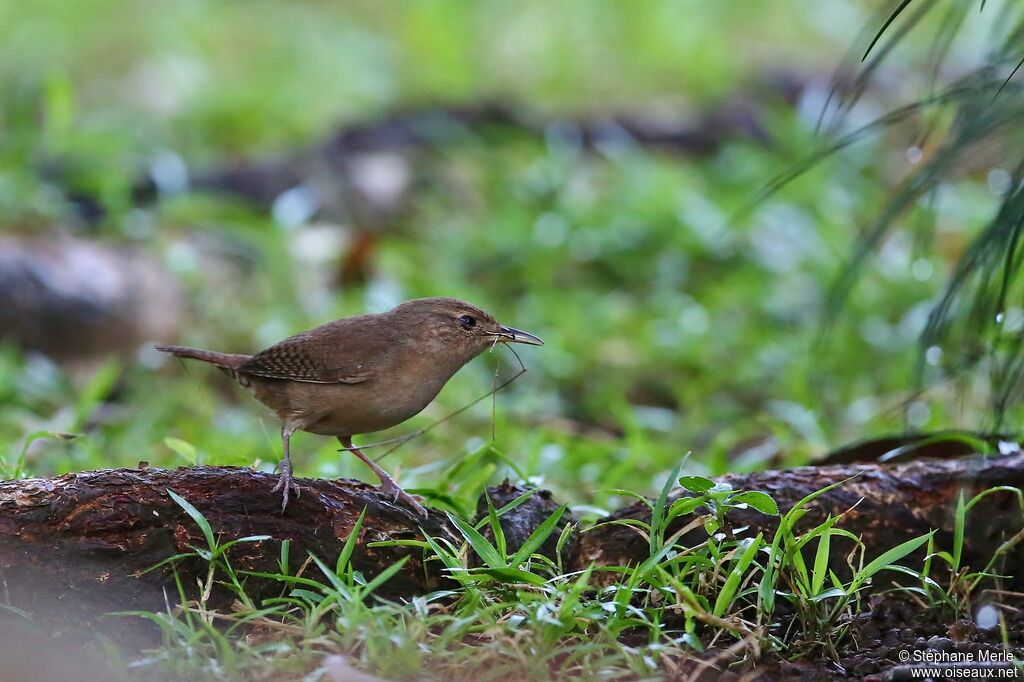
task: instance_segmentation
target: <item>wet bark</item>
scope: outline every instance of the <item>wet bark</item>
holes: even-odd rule
[[[796,527],[798,533],[822,523],[830,515],[846,514],[838,527],[859,535],[868,549],[867,560],[907,540],[935,529],[937,547],[951,550],[957,500],[962,489],[968,501],[977,493],[996,486],[1010,486],[1024,489],[1024,454],[1017,452],[1006,456],[976,457],[949,460],[923,459],[907,463],[813,466],[724,476],[719,479],[739,490],[761,490],[771,495],[784,514],[811,493],[856,475],[852,480],[821,495],[807,505],[808,512]],[[1015,494],[1001,491],[985,497],[968,515],[962,564],[980,571],[1004,542],[1023,530],[1024,518]],[[648,541],[625,525],[607,524],[581,535],[579,564],[626,565],[643,560],[649,553]],[[726,513],[726,532],[741,529],[746,537],[763,531],[768,539],[772,538],[779,519],[747,508]],[[1010,585],[1024,585],[1024,552],[1018,547],[1006,553],[998,566]],[[852,546],[848,541],[834,540],[831,549],[831,566],[841,574],[847,574],[846,557]],[[608,520],[633,518],[650,521],[649,507],[638,503],[615,512]],[[702,527],[683,537],[683,544],[692,546],[708,537]],[[689,515],[675,520],[667,531],[673,534],[694,518]],[[920,566],[923,549],[906,562]],[[669,497],[669,503],[688,494],[680,490]]]
[[[352,564],[369,577],[409,554],[410,560],[381,590],[383,596],[396,597],[425,593],[442,585],[443,577],[436,562],[424,563],[420,550],[369,546],[376,541],[422,538],[422,532],[444,535],[445,516],[437,514],[425,519],[394,505],[373,487],[356,481],[301,480],[303,492],[282,514],[279,494],[270,492],[278,477],[242,468],[196,467],[173,470],[125,469],[76,473],[50,479],[32,479],[0,483],[0,583],[6,603],[61,628],[94,627],[119,629],[138,626],[119,625],[101,617],[102,613],[132,609],[163,611],[179,602],[173,571],[191,597],[206,576],[206,563],[194,556],[152,571],[146,570],[171,556],[209,546],[200,528],[168,494],[171,489],[205,515],[219,543],[248,536],[269,535],[272,539],[239,543],[227,555],[235,571],[280,573],[282,541],[289,540],[289,569],[294,575],[312,554],[333,566],[361,511],[366,511]],[[257,599],[280,594],[280,583],[251,578],[246,581],[246,592]],[[215,586],[212,604],[222,607],[233,598],[227,590]],[[309,578],[325,579],[312,563],[304,568]]]
[[[179,602],[173,571],[192,597],[206,576],[206,563],[194,556],[151,571],[145,570],[171,556],[208,546],[200,528],[167,493],[172,489],[204,514],[220,543],[251,535],[269,535],[270,539],[236,544],[227,555],[235,571],[280,572],[282,540],[290,541],[289,571],[298,571],[312,553],[332,566],[361,511],[367,509],[353,558],[354,567],[370,577],[408,555],[406,564],[378,593],[389,598],[413,597],[445,586],[447,580],[438,561],[427,561],[419,548],[375,546],[379,541],[423,538],[423,534],[456,537],[445,514],[434,512],[426,519],[393,504],[370,486],[356,481],[302,480],[304,491],[282,515],[273,475],[238,468],[196,467],[173,470],[106,470],[0,483],[0,589],[4,603],[60,626],[114,628],[100,613],[133,609],[160,611]],[[996,485],[1024,487],[1024,453],[889,465],[824,466],[724,476],[734,488],[769,492],[784,512],[809,493],[857,474],[856,478],[814,500],[799,527],[811,527],[831,515],[847,512],[840,526],[860,536],[874,554],[935,528],[939,546],[950,548],[956,500],[961,487],[970,495]],[[980,570],[1003,542],[1021,530],[1022,514],[1012,493],[996,493],[983,500],[970,515],[963,563]],[[624,565],[644,560],[649,545],[637,532],[621,525],[603,525],[566,542],[563,564],[569,570],[589,565]],[[558,505],[546,492],[535,496],[502,519],[508,544],[514,550]],[[749,509],[727,514],[728,528],[772,534],[778,520]],[[1009,551],[1000,569],[1017,588],[1024,573],[1024,551]],[[279,582],[250,577],[245,585],[249,595],[257,599],[282,593]],[[497,508],[513,499],[524,490],[507,484],[487,491]],[[611,518],[650,518],[647,505],[634,505],[615,512]],[[232,595],[216,585],[211,599],[214,605],[227,607]],[[701,527],[685,539],[693,544],[707,539]],[[308,577],[323,580],[315,564],[304,567]],[[846,554],[837,542],[832,557],[840,563]],[[675,520],[670,532],[691,520],[691,516]],[[543,549],[550,555],[554,552],[553,537]]]

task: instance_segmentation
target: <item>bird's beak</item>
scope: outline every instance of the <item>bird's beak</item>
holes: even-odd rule
[[[541,346],[545,344],[539,337],[524,331],[510,327],[504,326],[500,326],[500,330],[499,335],[502,336],[502,341],[508,343],[521,343],[531,345]]]

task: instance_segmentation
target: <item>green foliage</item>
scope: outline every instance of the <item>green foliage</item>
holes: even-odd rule
[[[29,449],[36,440],[51,439],[61,441],[70,441],[78,436],[74,434],[40,430],[28,434],[25,438],[21,448],[12,464],[8,464],[4,458],[0,457],[0,474],[6,479],[16,479],[24,477],[26,473],[26,462]]]
[[[653,671],[661,654],[684,658],[702,651],[705,642],[731,638],[755,651],[778,651],[790,657],[832,655],[848,633],[852,616],[861,611],[860,594],[884,570],[921,578],[923,587],[906,590],[947,599],[982,574],[952,571],[947,593],[927,573],[934,557],[956,565],[963,533],[961,520],[986,492],[958,505],[958,529],[953,551],[934,551],[934,533],[911,539],[866,561],[868,550],[855,536],[837,527],[842,515],[798,533],[795,528],[815,498],[844,481],[814,493],[779,518],[770,543],[762,533],[745,537],[705,529],[713,504],[740,510],[753,499],[774,509],[772,498],[743,491],[717,491],[700,477],[681,479],[712,498],[703,500],[706,513],[686,512],[683,525],[666,536],[675,519],[667,490],[652,502],[652,524],[635,521],[631,527],[655,541],[649,558],[635,566],[607,567],[567,573],[536,550],[551,536],[566,508],[560,507],[514,552],[504,546],[500,518],[529,497],[529,493],[499,509],[492,507],[476,525],[452,514],[450,520],[464,540],[461,548],[445,537],[427,537],[422,541],[374,542],[371,546],[402,546],[423,549],[427,561],[440,561],[461,587],[414,598],[406,605],[379,599],[374,593],[400,570],[408,556],[368,580],[351,564],[366,511],[359,515],[333,566],[313,555],[297,573],[289,569],[289,543],[282,543],[279,573],[235,573],[228,558],[235,543],[265,541],[265,535],[220,544],[204,515],[176,493],[168,493],[197,526],[208,545],[168,559],[152,569],[197,556],[210,567],[198,599],[190,600],[184,585],[177,583],[181,608],[162,613],[129,613],[156,623],[165,634],[162,648],[124,668],[142,675],[173,672],[191,679],[258,678],[269,673],[303,675],[319,666],[318,650],[326,647],[379,674],[402,679],[414,675],[443,680],[454,671],[496,681],[512,670],[541,679],[560,679],[567,674],[628,676]],[[280,582],[280,595],[257,602],[246,593],[246,577]],[[207,603],[216,578],[238,599],[230,614],[214,610]],[[922,572],[901,563],[926,545],[930,548]],[[776,610],[779,598],[789,603],[799,630]],[[848,577],[840,580],[834,556],[849,556]],[[854,552],[833,553],[833,541],[847,542]],[[245,633],[272,633],[263,643]],[[704,541],[695,543],[692,533],[704,528]],[[314,565],[322,578],[307,572]],[[493,543],[479,529],[492,533]]]
[[[977,425],[996,430],[1012,419],[1008,413],[1024,399],[1024,345],[1021,334],[1022,258],[1020,236],[1024,218],[1024,151],[1015,127],[1024,111],[1024,89],[1014,79],[1024,59],[1024,13],[1018,5],[991,11],[986,55],[950,85],[938,85],[937,76],[959,31],[964,31],[967,14],[980,3],[958,0],[939,2],[905,0],[898,3],[878,29],[861,59],[864,63],[852,84],[846,89],[834,86],[830,98],[833,130],[841,130],[883,63],[911,36],[928,30],[931,15],[944,11],[932,35],[931,70],[927,93],[920,100],[900,107],[851,132],[843,132],[817,152],[769,184],[764,197],[870,135],[913,122],[915,140],[908,151],[915,160],[853,243],[852,254],[834,284],[826,309],[834,321],[872,258],[909,223],[914,225],[914,239],[919,251],[940,240],[946,223],[940,209],[949,207],[949,197],[965,175],[987,172],[989,212],[972,218],[970,236],[951,269],[944,290],[931,306],[926,325],[921,329],[915,379],[918,390],[955,382],[962,393],[972,393],[970,385],[984,379],[984,386],[974,398],[987,399],[991,409]]]
[[[784,464],[803,464],[831,446],[904,428],[948,428],[983,423],[993,402],[1012,424],[1020,384],[1019,167],[996,160],[979,170],[961,167],[969,152],[990,139],[1014,161],[1020,90],[1009,76],[1021,35],[1011,20],[980,71],[946,85],[935,74],[944,54],[964,61],[974,53],[948,38],[968,18],[968,2],[913,2],[867,54],[869,60],[838,108],[848,121],[863,120],[855,105],[897,107],[903,92],[865,89],[899,47],[901,85],[920,86],[928,93],[861,130],[834,130],[837,138],[804,166],[784,176],[758,209],[729,224],[758,187],[818,142],[812,65],[827,64],[850,37],[832,31],[862,21],[868,26],[858,58],[887,15],[871,21],[855,3],[837,23],[833,7],[723,0],[696,9],[669,0],[633,4],[549,3],[169,4],[160,12],[125,2],[0,2],[0,225],[40,236],[58,229],[107,243],[136,245],[170,269],[180,280],[190,312],[185,342],[224,349],[254,349],[337,316],[377,310],[405,297],[463,295],[548,341],[543,349],[526,349],[528,371],[495,401],[484,402],[406,445],[382,463],[401,470],[402,483],[449,510],[460,538],[399,542],[440,563],[459,582],[458,590],[415,598],[409,605],[378,600],[381,577],[366,579],[351,564],[354,534],[333,566],[310,557],[303,571],[290,570],[291,546],[282,544],[277,574],[283,597],[254,605],[229,560],[231,542],[221,543],[192,504],[168,491],[199,527],[204,542],[164,565],[188,558],[208,562],[203,596],[219,579],[242,605],[230,614],[189,599],[179,584],[180,609],[143,615],[163,628],[167,643],[134,670],[186,679],[315,679],[324,649],[347,656],[357,666],[391,679],[450,678],[468,667],[499,680],[599,672],[607,678],[649,678],[661,660],[685,659],[703,639],[756,642],[765,651],[790,645],[793,626],[778,615],[791,606],[802,629],[844,636],[843,620],[878,571],[914,564],[907,556],[922,541],[928,549],[916,594],[957,610],[992,568],[960,566],[963,521],[952,549],[935,546],[934,536],[895,549],[861,546],[838,527],[839,516],[799,533],[795,528],[812,496],[780,517],[773,537],[730,537],[725,518],[733,508],[780,514],[764,492],[717,486],[710,476]],[[764,145],[744,133],[702,156],[677,156],[624,141],[593,151],[553,125],[544,136],[496,126],[415,155],[411,204],[383,226],[363,218],[356,208],[326,225],[323,220],[287,227],[233,198],[188,192],[139,205],[135,184],[161,155],[178,155],[194,177],[237,164],[287,156],[331,137],[336,126],[414,107],[503,100],[530,118],[739,111],[771,139]],[[156,367],[144,350],[136,357],[70,368],[0,345],[0,476],[12,478],[122,465],[231,464],[269,469],[280,455],[276,423],[204,368]],[[467,521],[483,487],[509,476],[577,503],[573,509],[587,527],[627,500],[642,499],[651,509],[651,523],[625,522],[649,549],[639,564],[571,574],[537,550],[555,535],[564,507],[511,553],[498,521],[511,505]],[[470,365],[442,393],[435,406],[381,440],[425,426],[469,403],[515,364],[494,353]],[[365,469],[332,442],[297,433],[292,444],[297,476],[366,476]],[[373,234],[368,282],[336,287],[347,244],[360,235]],[[777,68],[810,84],[802,106],[794,107],[775,88]],[[854,543],[861,557],[845,581],[825,561],[840,543]],[[935,47],[915,40],[914,26],[929,27],[929,8],[947,4]],[[918,368],[930,389],[912,396],[906,368],[913,365],[919,341],[932,352]],[[788,47],[777,63],[766,63],[764,37]],[[832,646],[823,634],[796,654],[821,652]],[[1010,188],[993,200],[987,170]],[[834,324],[823,346],[817,332],[823,314]],[[909,138],[923,159],[911,164],[904,153]],[[976,392],[960,396],[951,382],[963,378]],[[83,207],[91,200],[104,217],[92,222]],[[681,477],[680,452],[695,449]],[[958,577],[951,585],[938,573],[946,566]],[[994,378],[991,392],[971,369]],[[929,234],[944,248],[927,251]]]
[[[773,27],[808,56],[795,63],[823,63],[847,42],[817,30],[814,16],[788,6],[750,7],[728,0],[694,13],[660,1],[644,10],[553,7],[535,2],[514,9],[468,5],[406,14],[376,6],[304,8],[251,13],[216,4],[171,8],[161,18],[115,3],[84,2],[74,14],[47,2],[14,11],[0,25],[3,145],[0,149],[0,222],[41,234],[58,227],[144,248],[180,277],[191,312],[185,342],[227,349],[253,349],[333,317],[384,307],[395,299],[442,293],[464,296],[545,337],[549,345],[523,353],[529,372],[498,397],[498,442],[487,448],[492,411],[484,403],[390,455],[384,464],[403,467],[405,482],[464,514],[484,484],[508,474],[536,478],[598,511],[618,504],[613,488],[649,493],[687,447],[698,447],[695,473],[713,475],[778,463],[803,463],[835,444],[904,427],[892,404],[905,397],[924,305],[938,294],[946,257],[926,258],[935,276],[923,281],[912,272],[918,253],[894,255],[849,297],[837,332],[819,353],[812,344],[852,230],[879,201],[888,174],[875,163],[899,137],[866,137],[837,164],[827,159],[736,225],[726,223],[760,185],[815,141],[807,120],[786,103],[733,77],[767,68],[741,31]],[[591,152],[569,136],[538,137],[500,126],[426,154],[410,209],[380,231],[352,219],[287,227],[229,197],[188,194],[134,207],[130,187],[159,153],[177,153],[195,175],[233,164],[240,155],[258,163],[265,149],[283,155],[329,137],[336,125],[448,98],[457,82],[458,102],[487,100],[498,82],[520,94],[509,105],[541,117],[616,112],[615,101],[643,111],[662,102],[666,82],[680,88],[686,80],[687,109],[717,111],[722,93],[748,104],[773,139],[766,147],[740,135],[707,157],[672,156],[633,144]],[[27,469],[37,475],[148,461],[156,467],[183,463],[182,441],[193,445],[199,463],[271,466],[277,456],[276,425],[202,367],[125,362],[70,374],[7,347],[0,352],[0,439],[13,444],[36,430],[82,433],[88,437],[34,448]],[[496,353],[462,372],[427,413],[389,436],[410,432],[472,401],[508,363]],[[977,424],[986,412],[985,395],[962,403],[950,390],[916,399],[914,428]],[[295,438],[297,474],[363,476],[363,468],[321,439]],[[376,235],[368,284],[332,288],[348,240],[367,230]],[[986,213],[974,198],[984,183],[970,176],[957,184],[958,218],[942,228],[956,242]],[[617,44],[643,35],[642,45],[623,51],[564,51],[558,25]],[[432,50],[458,44],[474,58],[444,78]],[[88,229],[76,212],[78,196],[97,196],[107,218]],[[116,374],[116,403],[126,409],[79,411],[110,396]],[[496,26],[521,26],[497,42],[480,39]],[[925,209],[893,237],[912,235]]]
[[[949,609],[953,616],[960,617],[970,613],[978,587],[988,578],[998,577],[994,570],[1004,555],[1015,550],[1024,538],[1024,532],[1019,532],[1006,539],[997,549],[983,568],[962,565],[965,532],[969,513],[976,504],[991,494],[1002,493],[1011,494],[1016,498],[1022,521],[1024,521],[1024,492],[1017,488],[1009,486],[994,486],[979,493],[966,502],[963,489],[959,494],[954,516],[953,547],[949,550],[937,549],[930,539],[925,563],[920,575],[920,587],[907,590],[921,594],[931,605],[941,605]],[[948,585],[944,588],[931,576],[937,567],[944,565],[946,570],[939,572],[940,579],[949,576]]]

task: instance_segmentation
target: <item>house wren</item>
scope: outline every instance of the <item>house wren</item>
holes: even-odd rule
[[[283,491],[282,511],[287,507],[290,492],[301,492],[292,479],[289,440],[296,430],[337,437],[343,447],[350,450],[378,476],[383,490],[425,515],[425,509],[411,496],[404,492],[385,470],[352,445],[352,436],[383,430],[399,424],[422,411],[461,367],[497,342],[544,345],[539,337],[498,323],[491,315],[468,303],[452,298],[426,298],[407,301],[385,313],[360,315],[336,320],[286,339],[254,355],[232,354],[178,346],[157,346],[157,350],[210,363],[229,374],[283,420],[281,433],[284,449],[279,481],[272,492]]]

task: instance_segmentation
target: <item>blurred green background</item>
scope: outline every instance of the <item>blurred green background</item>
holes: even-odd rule
[[[750,210],[743,211],[770,180],[828,142],[816,128],[834,73],[863,26],[878,26],[874,3],[615,2],[134,2],[106,1],[13,3],[0,1],[0,225],[21,240],[79,239],[117,249],[129,244],[177,282],[176,338],[151,338],[230,351],[252,351],[327,320],[430,295],[460,296],[545,339],[546,347],[520,351],[530,371],[506,390],[403,447],[382,462],[408,487],[430,488],[468,506],[484,483],[512,475],[540,482],[578,504],[607,509],[618,502],[612,488],[650,493],[688,450],[690,471],[714,473],[802,463],[850,441],[893,432],[977,426],[985,417],[985,386],[945,382],[940,349],[927,353],[928,390],[911,391],[918,333],[962,248],[992,211],[1001,169],[983,159],[903,219],[851,291],[834,324],[823,326],[827,295],[861,230],[890,191],[929,148],[918,132],[894,126],[836,155]],[[198,463],[273,466],[280,455],[277,420],[211,368],[167,361],[148,349],[56,362],[8,340],[0,354],[0,429],[7,472],[43,475],[101,467]],[[903,42],[843,125],[863,123],[929,88],[928,35]],[[518,367],[509,354],[495,351],[465,368],[422,415],[373,441],[429,424],[489,390],[496,370],[508,377]],[[373,126],[402,111],[427,119],[429,144],[371,144],[339,154],[329,141],[355,123]],[[303,434],[292,445],[298,475],[373,477],[332,441]],[[944,68],[953,75],[979,61],[993,14],[969,17]],[[693,135],[691,145],[647,145],[623,122]],[[269,181],[269,197],[214,191],[245,171]],[[82,434],[73,440],[40,439],[23,449],[27,435],[40,430]],[[452,110],[503,113],[465,123]],[[919,239],[923,224],[936,228],[930,241]]]

